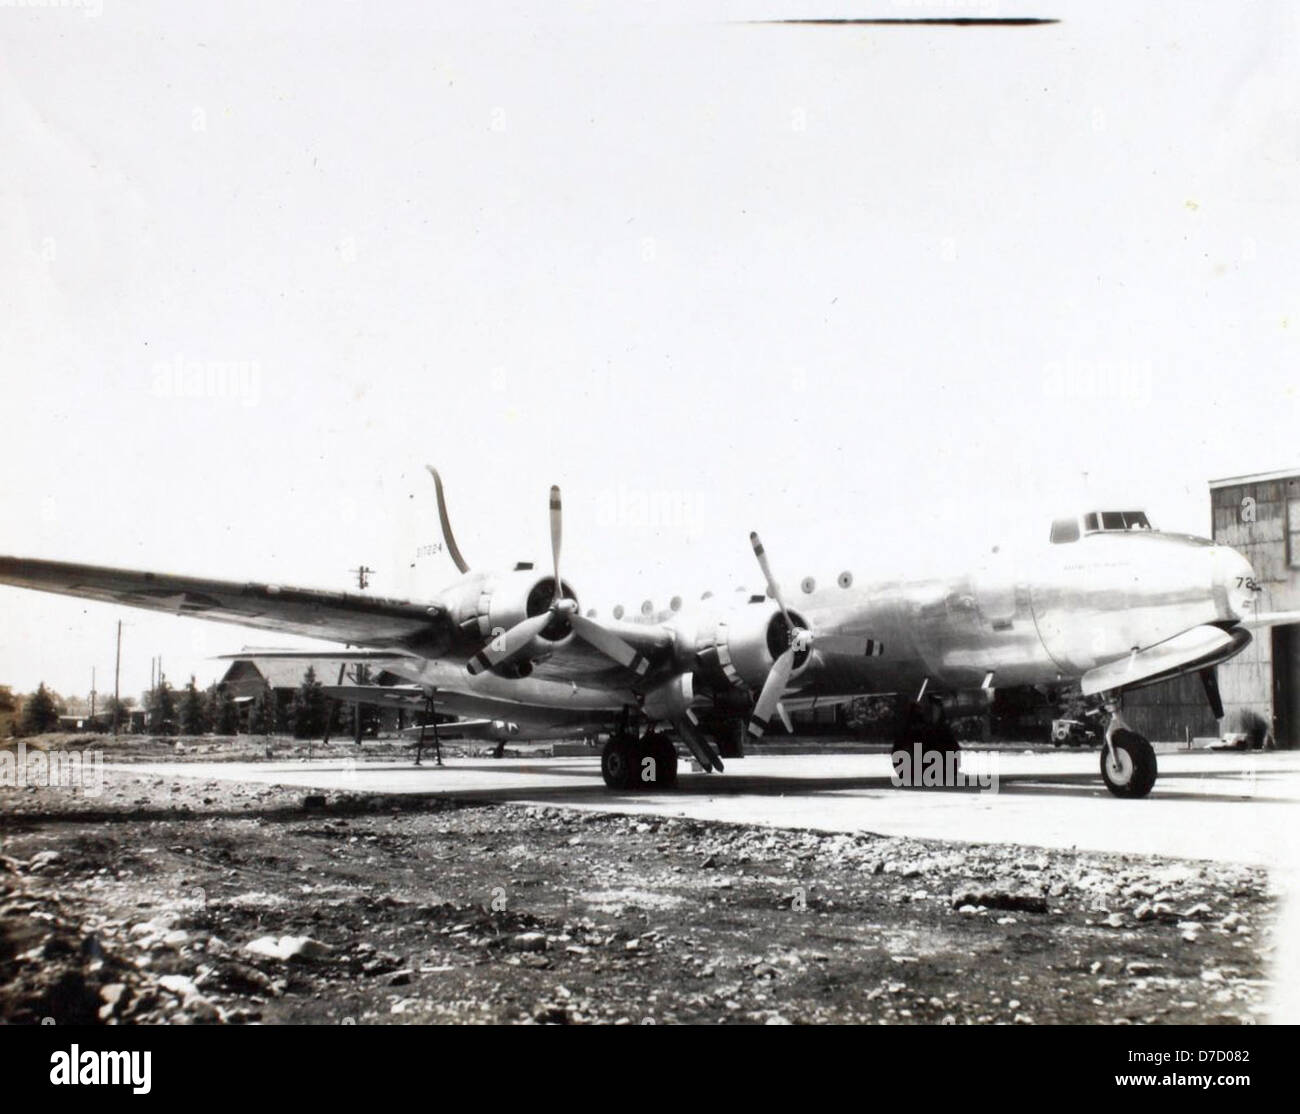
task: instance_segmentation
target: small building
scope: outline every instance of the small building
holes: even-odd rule
[[[310,668],[317,682],[323,685],[345,684],[356,680],[350,668],[345,676],[341,674],[338,660],[259,657],[251,651],[249,657],[234,660],[217,684],[220,691],[230,694],[239,709],[239,732],[248,732],[254,702],[269,689],[277,706],[277,718],[286,715]],[[388,708],[381,709],[367,704],[366,719],[374,730],[390,730],[403,726],[401,713]],[[401,680],[381,670],[370,683],[387,685]]]

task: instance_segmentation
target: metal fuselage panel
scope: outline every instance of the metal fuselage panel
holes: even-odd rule
[[[830,588],[800,597],[798,604],[817,630],[856,635],[885,643],[883,656],[857,659],[820,654],[796,682],[800,694],[833,695],[916,691],[927,678],[934,689],[959,690],[979,687],[990,672],[997,687],[1077,680],[1084,672],[1202,624],[1235,621],[1244,611],[1249,592],[1234,583],[1250,575],[1249,565],[1235,552],[1202,539],[1147,532],[1096,533],[1016,559],[993,552],[971,572],[945,577],[880,581],[846,589]]]

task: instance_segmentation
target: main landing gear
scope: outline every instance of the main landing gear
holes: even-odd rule
[[[896,784],[905,788],[926,788],[951,787],[959,784],[960,745],[947,721],[940,700],[923,697],[908,702],[903,710],[891,754]]]
[[[611,789],[622,791],[641,789],[667,789],[677,785],[678,757],[674,744],[667,734],[655,729],[649,729],[639,736],[629,725],[624,724],[609,737],[602,750],[601,761],[602,775],[606,785]]]
[[[1148,796],[1157,778],[1157,762],[1155,752],[1149,740],[1132,730],[1124,720],[1118,706],[1107,705],[1111,715],[1101,753],[1100,767],[1102,777],[1109,791],[1117,797],[1133,799]]]

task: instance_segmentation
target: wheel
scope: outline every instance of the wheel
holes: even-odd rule
[[[936,725],[914,728],[911,739],[901,738],[895,742],[890,755],[895,774],[895,784],[908,788],[929,788],[952,787],[960,784],[959,772],[961,747],[945,722]],[[916,743],[920,744],[919,769],[917,765]],[[939,755],[938,764],[931,755]]]
[[[675,786],[677,779],[678,758],[675,747],[667,735],[655,731],[643,742],[635,759],[635,784],[642,789],[667,789]],[[647,781],[645,777],[646,769],[643,764],[646,757],[654,760],[654,780]]]
[[[627,790],[633,788],[639,775],[637,763],[638,751],[634,741],[624,736],[617,735],[611,737],[603,747],[601,761],[602,776],[608,788],[619,790]]]
[[[1110,753],[1104,745],[1101,754],[1101,775],[1111,793],[1120,798],[1141,798],[1148,795],[1155,783],[1157,775],[1157,762],[1153,747],[1147,739],[1129,730],[1120,729],[1112,736]]]

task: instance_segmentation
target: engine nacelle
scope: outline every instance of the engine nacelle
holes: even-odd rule
[[[534,570],[531,566],[517,566],[514,570],[504,573],[471,572],[438,595],[438,601],[458,628],[481,643],[529,618],[543,613],[551,607],[555,590],[555,577]],[[558,613],[537,636],[546,643],[556,643],[570,636],[571,628],[566,615]],[[562,596],[577,603],[577,598],[568,582],[562,582]]]
[[[732,687],[754,690],[761,688],[775,661],[789,646],[789,630],[779,607],[772,600],[762,599],[732,606],[708,609],[683,618],[676,624],[679,650],[683,657],[683,666],[694,670],[703,681],[716,688]],[[811,651],[804,649],[796,652],[792,676],[797,675],[807,664]],[[808,629],[806,620],[793,610],[788,613],[795,628]]]

